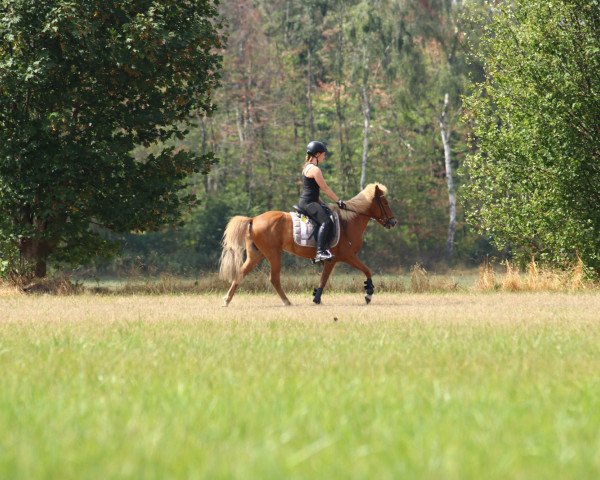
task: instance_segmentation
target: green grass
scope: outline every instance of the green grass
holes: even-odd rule
[[[461,294],[440,295],[389,294],[376,296],[371,306],[363,306],[360,295],[326,295],[322,307],[313,307],[307,295],[289,295],[295,307],[282,308],[274,295],[238,295],[229,309],[221,309],[218,296],[19,296],[0,298],[0,479],[70,478],[452,478],[599,478],[600,467],[600,294]]]

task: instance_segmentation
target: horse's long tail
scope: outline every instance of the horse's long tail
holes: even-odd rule
[[[245,249],[245,237],[252,223],[252,218],[241,216],[234,216],[228,223],[223,236],[222,244],[223,248],[220,261],[220,277],[230,282],[239,279],[243,264],[243,253]]]

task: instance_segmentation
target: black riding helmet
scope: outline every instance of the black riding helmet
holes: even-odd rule
[[[312,156],[314,156],[319,153],[323,152],[328,153],[328,150],[324,143],[317,141],[312,141],[307,145],[306,152],[306,153]]]

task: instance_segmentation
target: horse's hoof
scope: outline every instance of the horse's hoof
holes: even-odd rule
[[[290,306],[292,305],[291,302],[287,301],[284,301],[283,304],[285,306]]]
[[[368,278],[364,283],[365,296],[365,300],[367,305],[371,302],[374,291],[374,286],[371,278]]]
[[[221,306],[223,307],[227,307],[230,301],[227,297],[223,297],[223,302]]]
[[[320,304],[321,302],[321,297],[323,292],[323,288],[315,288],[313,291],[313,302],[316,304]]]

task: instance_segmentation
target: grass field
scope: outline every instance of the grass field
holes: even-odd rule
[[[482,293],[456,292],[443,294],[379,293],[367,308],[360,294],[325,294],[323,306],[312,306],[310,295],[290,294],[294,306],[285,309],[274,294],[239,294],[228,309],[222,309],[219,295],[148,295],[0,296],[0,479],[199,478],[440,478],[444,479],[485,478],[600,478],[600,293]]]

